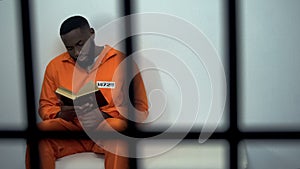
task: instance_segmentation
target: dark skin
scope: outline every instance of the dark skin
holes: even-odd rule
[[[88,71],[88,66],[92,65],[95,58],[100,54],[103,49],[103,47],[96,46],[94,42],[94,29],[87,26],[85,27],[77,28],[61,36],[61,38],[69,54],[80,67]],[[99,109],[92,109],[93,106],[92,103],[86,103],[80,106],[66,106],[60,101],[61,112],[58,113],[56,117],[61,118],[67,121],[73,120],[77,113],[79,120],[83,123],[84,127],[88,128],[93,127],[101,122],[103,118]]]

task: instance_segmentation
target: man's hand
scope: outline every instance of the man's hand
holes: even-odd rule
[[[72,121],[76,116],[75,107],[73,106],[67,106],[61,105],[63,106],[59,106],[61,107],[61,111],[56,115],[56,118],[61,118],[67,121]]]
[[[87,104],[80,106],[65,106],[63,102],[60,100],[59,100],[60,112],[59,111],[55,117],[56,118],[61,118],[67,121],[72,121],[76,117],[76,113],[83,113],[87,111],[89,111],[89,106],[91,105]]]
[[[85,128],[90,128],[95,127],[101,123],[104,119],[110,117],[109,115],[100,111],[99,108],[95,108],[92,103],[87,103],[80,106],[65,106],[61,101],[60,103],[61,110],[56,116],[56,118],[61,118],[67,121],[72,121],[77,116],[80,121]]]
[[[76,111],[78,115],[78,118],[82,124],[85,128],[90,128],[97,127],[104,119],[103,115],[102,117],[103,112],[100,111],[99,108],[93,108],[93,105],[91,103],[87,103],[81,106],[77,107]]]

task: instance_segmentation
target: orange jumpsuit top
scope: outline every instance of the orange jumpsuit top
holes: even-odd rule
[[[90,71],[80,68],[67,52],[63,53],[55,58],[47,65],[42,86],[39,103],[39,114],[43,120],[53,119],[60,110],[59,101],[55,91],[58,87],[64,87],[76,93],[82,86],[92,80],[96,83],[98,81],[115,82],[115,88],[100,88],[101,91],[109,104],[99,109],[115,118],[124,118],[122,115],[126,114],[127,107],[130,102],[128,98],[129,91],[125,83],[126,74],[114,74],[119,65],[124,59],[125,57],[123,53],[106,45],[98,57]],[[135,96],[134,97],[135,108],[140,111],[129,112],[132,113],[138,113],[137,115],[140,120],[144,120],[148,114],[148,103],[144,86],[140,72],[134,78],[133,83]]]

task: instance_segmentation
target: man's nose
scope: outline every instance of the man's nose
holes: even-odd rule
[[[75,57],[77,58],[79,56],[81,49],[77,48],[75,48],[74,53]]]

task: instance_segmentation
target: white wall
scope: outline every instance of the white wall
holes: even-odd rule
[[[0,88],[1,94],[1,101],[0,103],[1,107],[0,116],[1,114],[0,123],[0,128],[5,128],[10,127],[16,129],[23,129],[27,126],[26,117],[24,106],[23,87],[24,81],[22,71],[23,73],[22,60],[22,51],[20,48],[21,40],[22,40],[19,33],[20,29],[18,17],[18,4],[16,0],[11,1],[0,1],[0,19],[2,23],[0,26],[1,37],[0,41],[1,41],[0,53],[1,57],[0,67],[1,89]]]
[[[170,66],[175,63],[176,58],[179,58],[185,66],[176,68],[181,69],[185,67],[189,68],[198,86],[198,91],[196,90],[193,92],[199,92],[200,99],[199,104],[199,110],[196,118],[189,118],[193,116],[194,112],[191,112],[187,109],[181,109],[181,97],[180,88],[184,85],[177,79],[172,79],[173,72],[168,72],[166,73],[158,70],[162,80],[162,88],[168,95],[166,109],[160,118],[149,127],[152,129],[161,125],[171,126],[176,122],[178,125],[177,130],[184,130],[184,128],[195,121],[193,131],[199,131],[204,124],[209,114],[212,98],[212,90],[210,78],[211,75],[205,67],[203,62],[198,59],[204,56],[196,56],[194,52],[185,45],[191,45],[194,41],[200,44],[201,40],[194,38],[190,39],[183,44],[180,40],[174,39],[163,35],[155,34],[146,34],[139,36],[140,46],[141,49],[160,49],[165,50],[173,54],[174,60],[169,60]],[[178,38],[186,33],[188,34],[190,30],[182,28],[189,24],[196,27],[207,38],[207,42],[211,44],[215,49],[221,61],[225,59],[223,53],[222,44],[223,40],[222,23],[222,5],[221,1],[217,0],[206,1],[202,0],[190,0],[186,1],[176,0],[164,0],[166,1],[153,0],[149,1],[143,0],[137,2],[137,12],[143,13],[147,12],[164,14],[173,16],[180,20],[184,20],[188,23],[185,25],[177,25],[177,27],[171,27],[169,23],[164,23],[158,22],[160,18],[159,17],[155,20],[149,21],[148,25],[155,27],[167,27],[172,32],[176,32],[175,38]],[[225,111],[219,125],[218,123],[219,130],[224,130],[226,127],[226,122],[227,112]],[[158,65],[164,60],[164,54],[161,54],[160,59],[150,57],[146,58]],[[195,99],[191,95],[188,101],[191,102]],[[181,117],[178,121],[179,114],[185,114],[185,117]],[[143,26],[141,24],[139,29],[143,30]],[[188,81],[184,81],[187,83],[192,83]],[[201,50],[206,50],[202,48]]]
[[[22,139],[18,140],[8,139],[1,139],[0,142],[0,160],[1,168],[6,169],[25,169],[25,154],[26,148],[25,150],[26,145],[26,141]]]
[[[241,75],[243,80],[242,82],[243,102],[241,110],[242,115],[240,118],[240,128],[245,131],[254,130],[299,130],[300,108],[299,104],[300,98],[300,90],[299,86],[300,80],[299,72],[300,70],[300,60],[299,56],[300,50],[299,46],[300,40],[300,23],[299,19],[300,11],[300,1],[296,0],[266,0],[262,1],[258,0],[245,0],[241,2],[242,8],[242,35],[240,36],[242,41],[242,54],[243,58],[241,63],[242,69]],[[265,169],[271,168],[275,169],[286,168],[299,168],[300,164],[298,159],[300,150],[297,142],[248,141],[246,144],[250,169],[254,169],[258,168]]]
[[[243,1],[242,25],[243,29],[241,37],[243,50],[242,55],[243,99],[242,115],[240,119],[240,125],[242,130],[252,130],[258,127],[265,130],[274,125],[280,130],[287,126],[294,129],[299,128],[299,106],[300,96],[298,84],[300,80],[298,74],[300,67],[300,58],[296,55],[300,54],[299,42],[300,36],[298,32],[300,24],[298,20],[300,1],[296,0],[266,0],[262,1],[256,0]],[[96,0],[85,1],[77,0],[63,1],[59,0],[45,1],[33,0],[34,7],[32,11],[34,15],[34,47],[36,75],[36,93],[38,98],[45,66],[51,59],[65,50],[58,34],[59,26],[64,19],[73,14],[82,14],[89,19],[93,27],[98,28],[119,16],[117,0],[100,1]],[[21,94],[23,81],[22,76],[20,41],[18,13],[15,0],[1,0],[0,5],[0,18],[2,23],[0,27],[1,39],[0,53],[2,57],[1,68],[1,108],[0,129],[11,127],[23,130],[26,126],[26,118]],[[167,0],[163,1],[155,0],[147,1],[138,1],[137,12],[161,12],[174,15],[183,18],[197,27],[207,36],[218,52],[221,60],[224,60],[223,52],[222,17],[222,1],[218,0],[209,1],[195,0],[182,1],[178,0]],[[201,126],[209,108],[209,99],[211,95],[208,89],[210,85],[204,67],[195,61],[192,53],[175,41],[164,37],[146,36],[141,36],[140,48],[158,48],[170,51],[180,57],[190,68],[203,88],[199,89],[204,99],[202,103],[203,107],[197,121],[196,128]],[[263,160],[266,156],[265,151],[271,153],[273,161],[281,159],[280,153],[284,155],[291,165],[295,167],[299,164],[293,158],[300,153],[297,148],[293,152],[289,147],[285,150],[262,146],[259,152],[252,143],[247,146],[249,162],[249,168],[276,168],[275,164],[267,163]],[[167,75],[162,73],[160,75],[163,80],[162,84],[166,91],[171,97],[166,113],[157,124],[170,124],[176,115],[172,114],[178,105],[174,106],[178,101],[178,94],[173,92],[177,90],[175,85]],[[23,159],[25,147],[24,143],[18,144],[18,150],[10,149],[11,154],[1,150],[0,157],[9,156],[15,157],[1,161],[1,165],[9,167],[14,163],[14,168],[23,168]],[[226,125],[226,114],[220,126],[222,130]],[[183,120],[182,125],[189,123]],[[2,147],[8,144],[1,142]],[[8,93],[11,88],[15,89]]]
[[[300,81],[300,77],[298,73],[300,70],[300,59],[299,55],[300,51],[299,45],[300,41],[300,23],[299,19],[300,11],[300,1],[296,0],[282,1],[284,0],[266,0],[262,1],[256,0],[251,0],[242,2],[242,8],[243,30],[241,38],[243,43],[242,45],[243,51],[242,50],[243,59],[241,64],[243,67],[241,76],[243,80],[243,106],[242,111],[241,126],[243,130],[251,130],[255,129],[266,130],[270,130],[299,129],[300,125],[299,121],[300,117],[300,89],[299,85]]]
[[[248,168],[251,169],[281,169],[285,168],[294,169],[298,169],[300,165],[299,159],[300,151],[300,146],[299,141],[295,140],[296,141],[276,141],[264,140],[260,141],[256,140],[255,141],[251,140],[252,141],[246,141],[246,146],[248,158]]]

